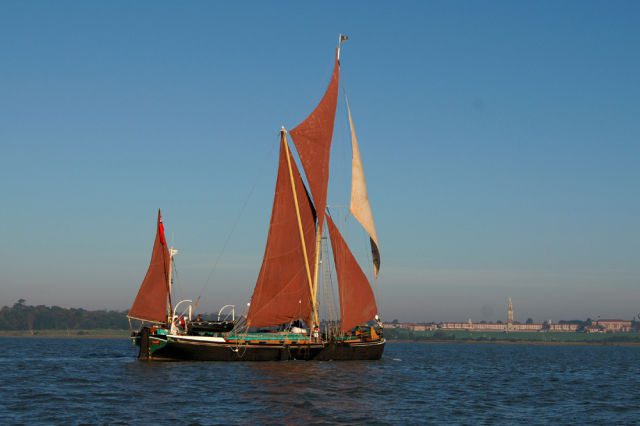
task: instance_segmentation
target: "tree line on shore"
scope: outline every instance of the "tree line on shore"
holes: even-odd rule
[[[0,309],[0,330],[49,330],[54,329],[59,330],[70,329],[75,330],[100,329],[124,330],[129,328],[127,311],[103,310],[92,311],[79,308],[64,308],[57,306],[48,306],[42,305],[34,306],[26,304],[23,298],[10,307],[6,305]]]

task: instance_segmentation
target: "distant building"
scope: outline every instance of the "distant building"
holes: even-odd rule
[[[411,329],[414,331],[427,331],[431,329],[429,325],[423,324],[414,324]]]
[[[586,332],[629,332],[636,331],[640,332],[640,322],[618,319],[600,319],[593,321],[591,325],[581,328],[582,324],[569,322],[555,323],[548,321],[544,323],[538,323],[522,324],[514,320],[514,313],[512,300],[509,296],[507,310],[507,322],[503,323],[500,321],[494,323],[484,322],[474,322],[470,319],[465,322],[443,322],[438,324],[432,323],[402,323],[396,322],[388,323],[384,323],[384,327],[388,329],[403,329],[420,332],[438,330],[459,330],[474,331],[497,332],[540,332],[544,331],[553,332],[578,332],[578,330]]]
[[[533,323],[529,324],[511,324],[509,327],[509,331],[540,331],[544,329],[544,325],[539,323]]]
[[[596,327],[600,329],[605,332],[632,332],[632,321],[628,320],[614,319],[600,319],[593,322],[591,327]]]
[[[509,296],[507,310],[507,323],[500,322],[494,323],[481,322],[477,323],[470,320],[467,322],[444,322],[439,324],[439,328],[445,330],[489,331],[498,332],[536,332],[543,331],[566,332],[575,332],[579,329],[577,324],[568,324],[538,323],[522,324],[514,321],[514,312],[512,300]]]
[[[550,323],[546,324],[547,328],[549,331],[560,332],[575,332],[578,330],[579,326],[578,324],[567,323],[557,324],[553,323]]]
[[[450,330],[489,331],[506,331],[507,327],[507,324],[489,323],[460,322],[444,322],[439,325],[439,328],[444,329]]]
[[[484,331],[501,331],[505,332],[509,331],[518,332],[542,331],[544,328],[544,324],[519,324],[489,323],[481,322],[483,323],[469,322],[444,322],[438,325],[440,329],[453,330]]]
[[[418,323],[383,323],[383,327],[387,329],[404,329],[414,331],[428,331],[436,329],[436,325],[431,323],[430,324]]]

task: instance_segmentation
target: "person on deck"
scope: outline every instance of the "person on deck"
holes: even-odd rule
[[[378,327],[378,328],[382,330],[383,328],[383,324],[381,319],[380,318],[378,314],[376,314],[374,319],[375,319],[376,324]]]

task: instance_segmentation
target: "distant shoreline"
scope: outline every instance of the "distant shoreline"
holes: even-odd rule
[[[470,339],[466,340],[462,339],[450,340],[437,340],[433,339],[425,340],[395,339],[387,339],[386,342],[392,344],[397,343],[432,344],[491,344],[514,345],[558,346],[640,346],[640,342],[627,342],[605,341],[546,341],[524,340],[476,340]]]
[[[28,330],[6,330],[0,331],[0,338],[62,338],[77,339],[90,338],[113,339],[124,339],[130,337],[130,330],[88,329],[86,330],[36,330],[32,331]]]

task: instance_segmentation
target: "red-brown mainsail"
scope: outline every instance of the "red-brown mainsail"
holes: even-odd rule
[[[340,305],[341,322],[340,326],[341,332],[345,333],[356,326],[372,319],[377,313],[377,308],[375,298],[369,282],[331,218],[327,216],[327,220],[338,281]]]
[[[310,286],[310,276],[313,272],[313,266],[308,263],[315,255],[315,211],[296,165],[290,155],[285,137],[283,132],[281,143],[279,164],[269,232],[262,265],[252,297],[247,318],[247,325],[254,327],[270,326],[286,323],[299,318],[309,319],[312,309]],[[306,258],[301,241],[296,210],[296,201],[299,206],[300,219],[305,240]],[[293,195],[292,180],[295,187],[296,200]]]
[[[326,204],[329,170],[330,151],[338,96],[339,78],[340,69],[339,60],[336,58],[330,83],[322,99],[313,112],[301,123],[290,131],[291,136],[301,160],[310,188],[314,204],[318,213],[318,224],[322,229]]]
[[[164,234],[164,229],[160,210],[158,209],[157,230],[150,263],[148,270],[132,306],[127,315],[132,318],[156,322],[166,322],[168,311],[170,304],[169,284],[170,256]]]

